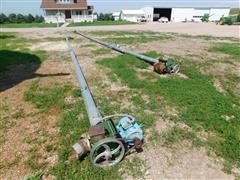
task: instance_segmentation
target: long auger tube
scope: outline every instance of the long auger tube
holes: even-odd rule
[[[76,31],[74,32],[92,41],[102,45],[108,48],[112,49],[121,53],[131,55],[136,57],[140,59],[153,65],[154,64],[159,62],[159,60],[154,58],[149,57],[144,55],[139,54],[129,50],[123,48],[118,46],[118,45],[113,44],[113,45],[103,42],[97,39],[93,38],[78,31]]]
[[[151,64],[154,68],[153,71],[159,74],[164,74],[169,73],[167,74],[173,73],[177,73],[179,70],[179,65],[173,65],[171,61],[167,60],[162,60],[149,57],[132,51],[125,49],[121,47],[116,44],[109,44],[101,41],[97,39],[93,38],[78,31],[75,31],[75,33],[92,41],[102,45],[103,46],[111,49],[121,53],[123,54],[127,54],[138,58],[139,59]]]
[[[99,111],[94,100],[91,92],[89,88],[83,73],[81,69],[81,67],[74,52],[70,43],[69,37],[66,37],[66,41],[68,46],[68,50],[70,54],[77,76],[82,94],[89,119],[91,126],[93,126],[97,124],[102,120],[102,116]]]

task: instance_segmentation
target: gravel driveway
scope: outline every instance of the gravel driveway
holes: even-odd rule
[[[240,38],[240,26],[238,25],[234,25],[230,26],[226,25],[222,26],[221,25],[217,25],[214,23],[176,23],[170,22],[172,23],[167,23],[149,22],[149,23],[129,25],[125,25],[105,26],[93,26],[75,27],[53,28],[1,28],[0,31],[3,32],[33,32],[38,33],[36,32],[43,33],[41,32],[48,33],[52,33],[68,31],[76,30],[89,31],[143,31],[166,32],[170,32],[177,33],[193,35],[207,35],[219,37],[231,37]]]

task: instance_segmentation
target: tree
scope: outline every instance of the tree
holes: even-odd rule
[[[102,13],[101,12],[98,16],[97,20],[99,21],[103,21],[104,19],[104,14]]]
[[[16,23],[17,22],[17,18],[16,14],[12,13],[13,14],[9,14],[8,19],[10,23]]]
[[[8,21],[8,18],[5,14],[1,13],[0,16],[0,24],[5,23]]]
[[[26,23],[30,23],[34,22],[35,18],[30,14],[26,16],[25,17],[25,21]]]
[[[25,21],[25,19],[23,15],[22,14],[18,14],[16,18],[16,22],[19,23],[24,23]]]

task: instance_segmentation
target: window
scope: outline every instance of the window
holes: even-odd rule
[[[193,18],[202,18],[204,16],[193,16]]]
[[[78,10],[77,12],[76,10],[76,15],[82,15],[82,11]]]
[[[58,0],[58,3],[62,3],[63,4],[67,3],[71,3],[71,0]]]

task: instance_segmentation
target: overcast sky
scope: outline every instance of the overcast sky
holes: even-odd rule
[[[109,12],[118,11],[122,9],[138,9],[145,6],[150,6],[173,7],[239,7],[240,5],[240,1],[238,0],[88,0],[88,4],[93,5],[94,5],[96,13],[97,12]],[[29,14],[27,13],[36,14],[42,14],[42,12],[40,8],[41,0],[0,0],[0,10],[1,14],[2,12],[7,14],[12,13],[16,13]]]

